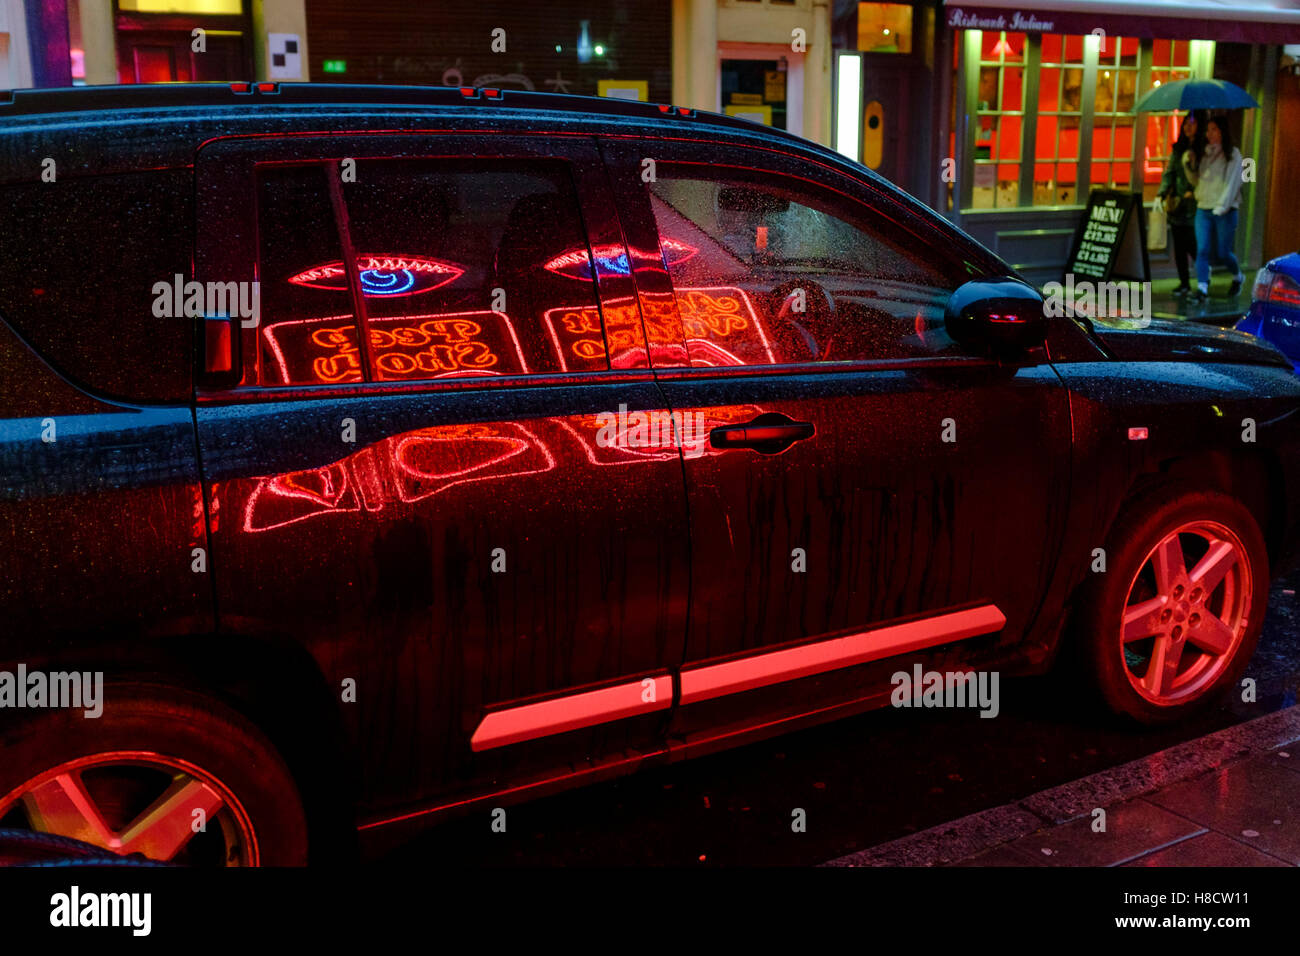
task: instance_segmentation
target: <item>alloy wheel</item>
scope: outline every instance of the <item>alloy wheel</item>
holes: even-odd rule
[[[123,856],[140,855],[151,860],[195,866],[257,866],[258,843],[246,812],[232,792],[213,776],[185,760],[152,752],[110,751],[79,758],[38,774],[0,799],[0,826],[19,827],[76,839]]]
[[[1216,522],[1198,521],[1185,524],[1165,536],[1148,554],[1130,584],[1120,627],[1120,646],[1129,683],[1140,696],[1159,706],[1181,704],[1206,692],[1230,666],[1250,622],[1253,588],[1252,571],[1245,547],[1232,530]]]

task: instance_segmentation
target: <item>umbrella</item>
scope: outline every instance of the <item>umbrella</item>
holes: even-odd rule
[[[1171,82],[1157,87],[1142,98],[1136,106],[1136,111],[1159,111],[1200,109],[1219,110],[1246,108],[1259,108],[1258,102],[1240,87],[1228,81],[1187,79]]]

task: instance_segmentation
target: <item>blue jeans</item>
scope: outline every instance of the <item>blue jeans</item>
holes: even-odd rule
[[[1240,268],[1234,253],[1235,237],[1238,209],[1230,209],[1222,216],[1215,216],[1211,210],[1197,208],[1194,222],[1197,244],[1196,274],[1199,283],[1209,285],[1211,253],[1230,268],[1234,277],[1240,274]]]

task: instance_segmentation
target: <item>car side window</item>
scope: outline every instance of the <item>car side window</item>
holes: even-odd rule
[[[959,351],[944,329],[944,305],[962,279],[946,273],[925,250],[891,235],[888,222],[841,194],[805,181],[735,168],[661,164],[649,189],[665,264],[671,276],[692,366],[749,365],[914,358]]]
[[[263,292],[258,382],[267,385],[416,380],[609,369],[588,246],[569,172],[559,161],[362,159],[334,185],[343,203],[332,203],[330,177],[339,174],[333,164],[273,166],[259,172],[259,278]],[[357,328],[368,328],[371,368],[364,368]],[[364,307],[362,323],[355,320],[356,285]],[[357,260],[355,270],[346,269],[344,248]]]

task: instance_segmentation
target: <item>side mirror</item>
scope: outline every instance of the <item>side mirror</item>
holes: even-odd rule
[[[1016,278],[969,281],[959,287],[950,297],[945,310],[945,329],[954,340],[964,345],[1004,352],[1024,351],[1042,344],[1046,338],[1047,326],[1042,295],[1035,289]]]

